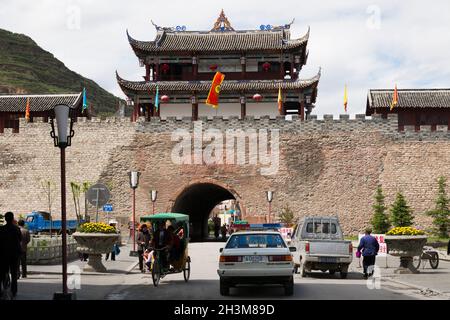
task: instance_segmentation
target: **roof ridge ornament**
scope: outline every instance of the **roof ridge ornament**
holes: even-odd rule
[[[234,29],[231,25],[225,14],[223,9],[222,9],[220,14],[215,23],[211,31],[234,31]]]
[[[175,31],[175,29],[171,27],[163,27],[159,26],[152,21],[154,20],[151,20],[152,25],[154,26],[156,30],[161,32],[168,31]]]
[[[290,23],[283,25],[273,27],[273,30],[279,30],[290,29],[291,25],[295,22],[295,18],[293,18],[293,19]]]

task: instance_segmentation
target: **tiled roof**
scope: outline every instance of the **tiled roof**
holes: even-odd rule
[[[135,51],[154,53],[163,52],[222,52],[226,51],[230,52],[272,50],[287,50],[300,47],[307,44],[309,36],[309,31],[302,37],[298,39],[289,40],[289,32],[281,28],[276,30],[262,31],[258,30],[244,31],[231,31],[219,32],[215,31],[201,32],[180,32],[168,30],[158,31],[155,41],[139,41],[134,39],[127,33],[130,44]]]
[[[71,107],[77,107],[81,100],[82,93],[78,93],[76,94],[66,94],[44,95],[0,95],[0,112],[25,112],[26,110],[27,98],[29,98],[30,107],[30,111],[33,112],[45,111],[53,109],[56,105],[61,104],[65,104]]]
[[[242,91],[246,92],[269,91],[277,91],[280,86],[282,90],[293,90],[306,88],[319,83],[320,75],[320,71],[316,76],[310,79],[292,80],[236,80],[224,81],[221,86],[221,92],[235,92],[237,93]],[[160,92],[190,92],[194,91],[208,93],[211,86],[211,81],[160,81],[156,82],[136,81],[130,81],[123,79],[116,73],[117,80],[122,90],[139,91],[155,93],[157,85]]]
[[[398,89],[398,103],[396,107],[401,108],[450,108],[450,89]],[[394,90],[382,90],[378,89],[376,90],[369,90],[367,108],[389,108],[392,102]]]

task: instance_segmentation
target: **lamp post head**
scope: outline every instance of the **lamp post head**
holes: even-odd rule
[[[273,198],[273,193],[275,192],[271,191],[266,191],[267,200],[269,203],[272,202]]]
[[[151,200],[152,202],[156,202],[157,198],[157,192],[158,194],[157,190],[151,190]]]
[[[71,114],[71,108],[67,105],[61,105],[63,104],[54,106],[54,114],[50,116],[52,130],[50,134],[54,141],[55,147],[65,148],[71,145],[71,139],[74,135],[73,126],[74,120]],[[56,126],[57,132],[55,132],[55,127],[54,122],[56,119]]]
[[[128,172],[129,177],[130,181],[130,186],[132,189],[136,189],[138,187],[139,183],[140,172],[134,171],[130,171],[132,172]]]

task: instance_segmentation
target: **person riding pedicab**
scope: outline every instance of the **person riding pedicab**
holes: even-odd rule
[[[171,225],[166,229],[171,233],[172,237],[172,244],[169,250],[169,263],[173,264],[175,262],[179,260],[180,256],[181,241],[173,226]]]
[[[151,247],[156,250],[160,250],[160,257],[163,269],[168,269],[168,252],[172,245],[173,239],[172,235],[166,228],[165,222],[160,222],[158,226],[158,230],[155,231],[151,243]]]

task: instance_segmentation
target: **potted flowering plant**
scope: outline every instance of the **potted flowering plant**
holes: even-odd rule
[[[419,256],[422,254],[423,246],[426,244],[427,238],[424,231],[411,227],[395,227],[386,233],[385,241],[387,245],[388,253],[393,256],[400,256],[400,267],[394,272],[401,273],[418,273],[419,271],[413,266],[412,262],[414,256]]]
[[[78,244],[77,251],[89,255],[88,263],[84,269],[86,271],[106,272],[106,269],[102,262],[101,254],[111,252],[114,245],[119,239],[119,235],[114,227],[104,223],[92,223],[85,223],[79,226],[77,230],[73,235]]]

